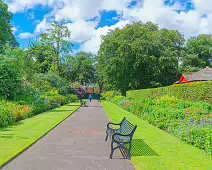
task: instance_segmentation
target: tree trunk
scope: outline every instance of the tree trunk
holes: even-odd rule
[[[99,91],[100,89],[99,93],[101,94],[103,89],[103,83],[101,82],[98,83],[99,87]]]
[[[126,97],[126,89],[121,89],[121,95],[125,97]]]

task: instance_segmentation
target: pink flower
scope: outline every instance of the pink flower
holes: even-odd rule
[[[187,112],[186,116],[188,117],[189,115]]]
[[[208,114],[209,117],[212,116],[212,114]]]

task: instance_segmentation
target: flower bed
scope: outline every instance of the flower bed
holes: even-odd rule
[[[57,94],[56,95],[42,96],[43,97],[37,99],[30,104],[23,101],[10,102],[6,101],[0,101],[0,127],[3,127],[14,124],[14,123],[33,116],[54,108],[59,107],[70,102],[74,102],[78,100],[78,99],[76,96],[72,95],[67,95],[65,96]]]
[[[171,97],[167,96],[161,97],[157,99],[150,99],[136,100],[132,98],[127,98],[120,96],[110,97],[113,95],[109,95],[111,96],[106,98],[111,102],[115,103],[120,107],[136,115],[152,124],[157,127],[165,131],[194,146],[204,150],[212,156],[212,105],[207,103],[199,102],[191,102],[185,101]]]

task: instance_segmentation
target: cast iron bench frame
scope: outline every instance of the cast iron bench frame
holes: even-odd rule
[[[80,100],[81,103],[83,107],[87,107],[86,102],[87,101]]]
[[[135,131],[137,127],[137,125],[133,126],[135,125],[132,124],[124,117],[120,124],[113,123],[111,122],[107,124],[106,136],[105,141],[107,141],[108,137],[109,136],[111,140],[111,150],[110,159],[112,159],[113,152],[117,149],[119,148],[120,150],[123,149],[127,151],[128,157],[130,160],[131,158],[131,152],[130,154],[132,147],[132,139]],[[113,129],[115,128],[110,127],[110,125],[121,126],[117,129]],[[117,145],[117,147],[114,147],[113,144],[116,143]],[[129,148],[128,148],[125,146],[129,144]]]

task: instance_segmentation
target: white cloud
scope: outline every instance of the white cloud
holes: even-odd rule
[[[46,6],[44,5],[53,6],[57,1],[55,0],[6,0],[7,5],[8,3],[9,9],[12,13],[15,13],[25,11],[25,9],[28,9],[33,8],[37,5],[41,5]]]
[[[100,12],[103,10],[107,10],[107,11],[111,10],[115,10],[118,12],[123,11],[129,4],[132,0],[70,0],[63,0],[64,6],[62,9],[56,10],[55,9],[54,13],[56,20],[59,20],[64,19],[73,21],[82,20],[80,19],[87,20],[96,17],[100,16]]]
[[[18,30],[14,25],[12,28],[12,33],[15,35]]]
[[[212,1],[210,0],[193,0],[194,6],[196,8],[195,10],[201,15],[208,15],[212,13]]]
[[[212,23],[210,24],[208,22],[208,18],[202,19],[202,13],[197,11],[202,11],[203,13],[203,7],[207,7],[207,0],[201,1],[201,4],[196,3],[196,5],[198,5],[199,10],[190,10],[189,12],[185,12],[181,11],[180,13],[176,12],[176,9],[183,9],[186,7],[184,6],[180,6],[179,2],[175,5],[170,7],[165,5],[163,0],[154,0],[156,1],[148,0],[144,0],[142,6],[143,7],[138,6],[132,9],[125,9],[124,14],[124,18],[136,21],[140,21],[145,22],[150,21],[159,25],[160,28],[177,29],[182,32],[185,36],[187,38],[198,35],[200,33],[207,33],[212,32],[212,30],[210,26]],[[207,13],[212,12],[212,8],[207,10],[205,9]],[[195,1],[199,1],[200,3],[200,0],[193,0]],[[204,24],[204,23],[208,23],[208,24]]]
[[[38,24],[36,26],[34,33],[35,35],[39,35],[40,33],[44,33],[45,31],[51,27],[51,23],[47,21],[47,19],[45,16],[44,19]]]
[[[24,32],[26,33],[21,33],[17,36],[21,39],[27,39],[33,37],[33,34],[32,34],[28,32]]]
[[[82,51],[91,52],[95,54],[97,54],[98,51],[101,43],[101,36],[103,36],[107,35],[107,34],[110,30],[114,30],[116,28],[121,28],[125,26],[127,24],[131,22],[128,20],[122,20],[120,21],[116,24],[109,27],[107,26],[101,28],[101,27],[95,30],[95,33],[93,37],[92,37],[88,40],[82,44],[81,49]]]
[[[93,37],[94,35],[95,37],[95,27],[96,27],[98,23],[91,21],[87,21],[87,22],[83,20],[78,20],[80,21],[77,21],[73,23],[68,23],[67,26],[71,32],[71,41],[78,42],[76,43],[81,43]]]
[[[52,26],[48,19],[50,17],[54,17],[58,21],[65,19],[73,22],[66,24],[72,33],[71,36],[71,41],[82,43],[81,50],[97,53],[101,40],[100,35],[106,35],[109,30],[118,27],[122,27],[131,21],[139,21],[146,22],[150,21],[159,25],[160,28],[177,29],[184,34],[186,38],[204,33],[212,34],[212,0],[193,0],[193,4],[196,10],[191,10],[187,12],[177,12],[177,10],[186,10],[186,5],[182,6],[179,1],[172,6],[167,6],[164,4],[164,0],[137,0],[138,4],[130,9],[127,7],[133,0],[12,0],[12,2],[8,1],[9,9],[14,13],[26,9],[33,8],[37,5],[39,5],[51,7],[52,11],[36,26],[34,33],[36,36]],[[104,10],[109,11],[114,10],[118,13],[123,15],[118,23],[110,27],[106,26],[101,28],[95,29],[101,17],[100,12]],[[98,17],[95,21],[89,21],[87,20]],[[202,18],[203,14],[207,17]]]

